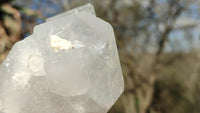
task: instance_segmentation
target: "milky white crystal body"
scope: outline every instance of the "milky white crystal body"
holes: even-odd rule
[[[86,5],[51,18],[46,22],[35,27],[34,34],[15,44],[7,57],[2,64],[0,70],[0,113],[106,113],[116,101],[123,91],[124,85],[122,73],[119,60],[113,29],[112,29],[111,25],[95,16],[94,10],[91,4]]]

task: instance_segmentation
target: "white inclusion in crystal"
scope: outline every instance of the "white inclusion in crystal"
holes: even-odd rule
[[[80,48],[85,46],[83,43],[77,40],[76,40],[73,42],[74,48]]]
[[[32,72],[32,75],[35,76],[44,76],[45,75],[44,68],[44,60],[39,52],[37,52],[33,54],[28,57],[28,65],[27,66],[30,72]]]
[[[18,72],[20,73],[16,73],[12,78],[13,83],[15,84],[16,82],[16,87],[19,88],[24,88],[26,86],[30,79],[31,75],[28,73],[22,72]]]
[[[54,52],[57,52],[61,50],[65,50],[74,48],[74,47],[71,42],[65,39],[59,37],[55,35],[51,35],[50,38],[50,43],[51,47],[56,51]]]
[[[76,109],[76,113],[84,113],[85,111],[85,107],[83,105],[79,104],[75,104],[74,107]]]
[[[9,65],[9,63],[4,64],[6,65],[7,68]]]

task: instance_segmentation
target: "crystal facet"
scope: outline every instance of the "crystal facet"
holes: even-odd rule
[[[112,29],[111,25],[95,16],[94,10],[92,4],[88,4],[83,6],[50,18],[46,22],[35,27],[32,35],[15,44],[7,57],[2,64],[0,70],[0,112],[5,113],[106,113],[116,101],[123,91],[124,85],[123,78],[118,55],[113,29]]]

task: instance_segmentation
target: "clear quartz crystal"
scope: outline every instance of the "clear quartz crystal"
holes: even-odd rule
[[[34,34],[15,44],[7,57],[1,65],[0,72],[0,113],[106,113],[116,101],[123,91],[124,87],[124,83],[121,69],[118,54],[113,30],[110,24],[95,16],[94,9],[91,3],[83,6],[47,19],[47,22],[39,25],[34,28]]]

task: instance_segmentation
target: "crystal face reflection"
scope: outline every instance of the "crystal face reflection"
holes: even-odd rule
[[[110,24],[95,16],[94,10],[92,4],[87,4],[87,5],[80,7],[51,18],[44,23],[35,27],[33,35],[32,35],[17,43],[14,46],[5,60],[2,64],[0,70],[0,112],[7,113],[106,113],[116,101],[123,91],[124,87],[124,83],[120,64],[116,44],[113,30]]]

